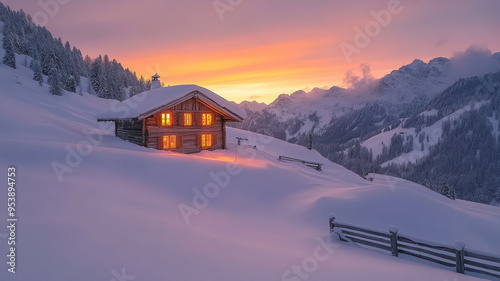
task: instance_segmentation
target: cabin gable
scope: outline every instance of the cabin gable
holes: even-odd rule
[[[194,107],[198,104],[206,106],[212,110],[217,112],[223,116],[227,119],[233,121],[241,122],[244,119],[226,108],[219,107],[215,101],[204,95],[196,91],[194,91],[184,96],[169,103],[141,114],[137,117],[141,120],[150,116],[155,115],[162,111],[166,109],[172,108],[183,107]],[[191,100],[194,100],[198,103],[195,103]]]

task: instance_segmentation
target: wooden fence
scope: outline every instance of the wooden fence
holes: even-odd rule
[[[330,217],[329,221],[330,233],[336,233],[339,237],[341,241],[348,242],[349,240],[355,243],[383,250],[390,252],[393,256],[398,257],[399,253],[410,255],[422,259],[437,263],[448,267],[452,267],[456,268],[456,272],[465,274],[465,271],[489,275],[493,277],[500,278],[500,257],[476,252],[465,249],[465,244],[460,242],[456,243],[455,247],[451,247],[399,234],[396,228],[389,228],[387,232],[381,232],[360,227],[336,222],[334,217]]]
[[[319,171],[323,170],[322,169],[322,165],[324,164],[308,161],[290,157],[284,156],[279,156],[279,161],[284,161],[299,162],[309,167],[311,167]]]

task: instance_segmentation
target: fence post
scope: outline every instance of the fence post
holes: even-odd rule
[[[330,233],[333,233],[334,231],[334,222],[335,218],[334,216],[330,216],[329,219],[329,223]]]
[[[465,260],[464,258],[465,254],[464,250],[465,246],[465,243],[460,241],[455,243],[456,263],[456,272],[459,273],[464,274],[465,272]]]
[[[398,228],[394,227],[389,227],[390,238],[391,246],[391,250],[392,256],[398,257],[398,247],[397,240],[398,234],[397,236],[398,230]]]

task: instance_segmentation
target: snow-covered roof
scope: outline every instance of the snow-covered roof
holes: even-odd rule
[[[246,116],[246,112],[236,104],[228,101],[208,89],[195,85],[179,85],[154,89],[141,93],[121,102],[118,102],[112,105],[109,111],[101,112],[96,115],[97,119],[101,121],[121,119],[138,118],[140,120],[157,113],[156,111],[166,106],[171,107],[193,97],[197,98],[215,107],[226,115],[238,121],[242,121]]]
[[[160,78],[160,77],[157,73],[153,76],[151,77],[155,78]]]

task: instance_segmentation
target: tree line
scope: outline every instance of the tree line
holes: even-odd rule
[[[84,58],[79,49],[67,42],[63,43],[62,38],[54,38],[46,28],[36,25],[29,14],[26,14],[23,10],[15,11],[0,3],[0,19],[3,23],[2,34],[2,46],[5,52],[1,63],[12,68],[17,68],[15,54],[25,55],[33,59],[25,58],[25,66],[34,70],[33,79],[43,86],[44,76],[48,77],[45,82],[50,85],[49,90],[53,95],[61,95],[63,90],[71,92],[76,92],[78,86],[81,86],[81,77],[87,77],[90,81],[87,89],[82,89],[101,98],[122,100],[139,93],[150,89],[150,80],[145,80],[142,76],[138,78],[136,73],[124,67],[116,60],[112,60],[106,55],[91,59],[87,54]]]

